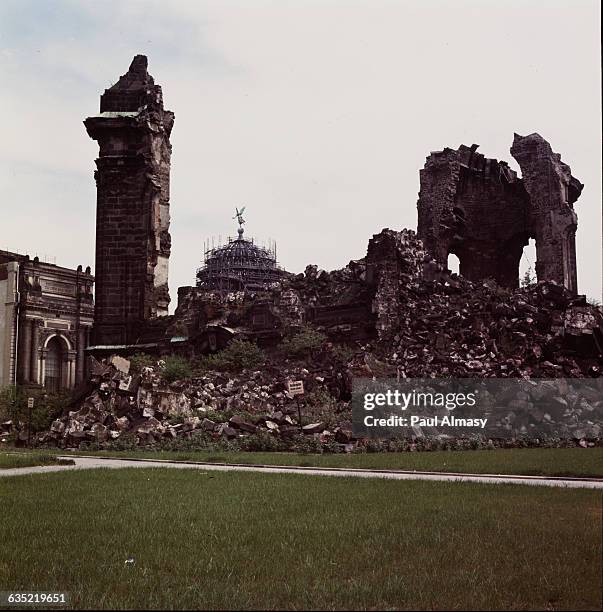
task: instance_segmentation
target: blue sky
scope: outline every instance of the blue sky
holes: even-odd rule
[[[149,56],[149,70],[163,89],[166,106],[177,114],[173,133],[170,285],[174,305],[178,286],[192,284],[205,238],[234,235],[233,207],[247,205],[247,231],[262,240],[276,239],[281,263],[291,271],[301,271],[309,262],[331,270],[365,254],[368,239],[383,228],[416,227],[418,172],[430,151],[478,142],[484,155],[507,160],[517,169],[508,151],[515,133],[541,132],[586,187],[576,206],[580,222],[577,236],[579,289],[595,299],[601,299],[601,163],[599,3],[583,0],[423,1],[296,1],[98,2],[4,0],[0,5],[0,109],[4,118],[0,151],[0,186],[3,196],[0,248],[52,255],[61,266],[94,265],[95,188],[93,175],[97,146],[85,134],[82,119],[98,111],[99,95],[125,72],[134,54],[143,53]]]

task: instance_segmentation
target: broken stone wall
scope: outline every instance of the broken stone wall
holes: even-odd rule
[[[420,190],[418,204],[418,236],[438,263],[446,264],[449,253],[457,255],[460,262],[460,273],[471,281],[492,278],[502,287],[515,288],[519,285],[519,261],[530,238],[536,239],[538,261],[536,268],[538,279],[558,282],[573,292],[577,292],[574,235],[578,220],[571,206],[583,187],[571,174],[570,170],[551,149],[549,144],[536,133],[526,137],[516,136],[511,152],[520,164],[524,178],[520,179],[505,162],[487,158],[476,152],[477,145],[468,146],[462,145],[456,151],[448,148],[430,155],[420,173]]]
[[[530,198],[530,217],[531,233],[535,237],[537,254],[536,271],[538,279],[551,280],[563,285],[573,292],[577,293],[577,276],[575,242],[575,235],[577,227],[577,216],[573,207],[584,186],[572,176],[570,167],[561,161],[560,155],[552,151],[550,144],[536,133],[525,137],[515,134],[511,152],[522,170],[523,182]]]

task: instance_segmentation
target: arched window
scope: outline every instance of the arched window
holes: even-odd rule
[[[528,286],[537,282],[536,271],[536,262],[537,258],[536,249],[536,244],[535,239],[530,238],[528,244],[523,249],[519,267],[519,282],[521,287]]]
[[[45,365],[45,377],[44,386],[50,391],[59,391],[62,386],[62,380],[64,356],[64,350],[63,345],[59,338],[55,336],[48,341]]]

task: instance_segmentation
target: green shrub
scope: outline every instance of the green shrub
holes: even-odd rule
[[[261,431],[242,438],[239,441],[241,450],[251,452],[278,452],[286,449],[286,445],[277,437],[266,432]]]
[[[263,351],[255,344],[251,342],[239,339],[235,339],[230,342],[226,348],[216,354],[202,356],[199,362],[199,369],[203,371],[207,370],[232,371],[237,371],[256,367],[265,361],[265,356]]]
[[[48,430],[52,422],[61,415],[68,405],[70,396],[68,392],[49,393],[44,389],[25,389],[20,386],[11,385],[0,389],[0,421],[13,420],[17,428],[22,427],[27,429],[31,414],[31,432],[35,433]],[[34,408],[30,411],[27,407],[27,397],[34,397]]]
[[[337,454],[344,452],[342,445],[337,442],[332,438],[323,444],[323,453]]]
[[[337,400],[333,397],[325,387],[317,386],[304,396],[302,411],[302,418],[305,424],[312,422],[323,422],[326,429],[336,426],[343,416],[338,411]]]
[[[127,432],[122,434],[119,438],[102,443],[92,442],[84,442],[80,444],[80,449],[93,450],[131,451],[138,449],[136,433]]]
[[[317,386],[311,391],[305,394],[304,399],[304,404],[309,407],[322,408],[327,408],[334,411],[336,406],[336,399],[329,393],[328,389],[323,386]]]
[[[34,408],[32,411],[32,432],[39,432],[48,430],[53,421],[61,416],[69,405],[70,395],[68,392],[58,392],[45,394],[35,400]]]
[[[332,352],[333,358],[336,363],[345,365],[350,361],[354,354],[354,351],[349,347],[345,345],[338,345],[333,347]]]
[[[238,440],[232,440],[220,439],[214,440],[209,432],[199,430],[195,430],[190,437],[179,437],[171,439],[163,439],[153,446],[159,450],[166,451],[194,452],[198,451],[209,452],[239,452],[241,449]]]
[[[309,326],[304,326],[300,331],[290,338],[285,339],[280,346],[284,353],[292,357],[301,357],[309,355],[313,351],[323,346],[327,339],[326,335],[316,330]]]
[[[131,372],[135,373],[139,373],[145,367],[152,367],[156,365],[156,359],[150,355],[143,352],[137,352],[129,358],[130,362]]]
[[[167,420],[170,425],[176,425],[184,423],[185,419],[186,418],[182,415],[169,415]]]
[[[168,383],[192,377],[193,371],[190,362],[185,358],[178,356],[167,356],[164,361],[164,365],[162,369],[162,376]]]
[[[9,385],[4,387],[0,388],[0,419],[3,421],[10,420],[17,421],[23,418],[26,411],[27,400],[21,386]]]
[[[198,417],[206,418],[215,422],[216,423],[223,423],[228,421],[233,415],[232,411],[228,410],[216,410],[210,409],[203,413],[198,413]]]
[[[313,436],[299,435],[294,438],[291,449],[294,452],[301,454],[321,454],[323,450],[323,446],[319,438]]]

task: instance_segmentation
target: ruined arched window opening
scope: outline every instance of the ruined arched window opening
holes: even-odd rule
[[[536,253],[536,240],[530,237],[528,244],[524,246],[519,265],[519,272],[520,286],[527,286],[537,282],[536,265],[537,254]]]
[[[45,363],[45,375],[44,386],[50,391],[56,392],[62,388],[63,365],[64,359],[64,350],[62,342],[55,336],[49,340],[47,347],[47,351]]]
[[[501,286],[513,289],[520,285],[526,270],[519,270],[523,249],[531,236],[537,238],[538,262],[536,273],[541,281],[553,281],[576,293],[575,234],[577,219],[573,206],[584,187],[571,173],[571,169],[539,134],[534,133],[524,137],[516,134],[510,151],[522,171],[521,179],[504,161],[488,158],[477,152],[478,145],[461,146],[456,150],[448,148],[431,153],[420,173],[420,188],[418,206],[418,235],[429,254],[440,264],[445,265],[451,250],[461,259],[461,274],[472,282],[492,278]],[[560,183],[551,179],[558,176]],[[532,261],[535,269],[535,255]]]

